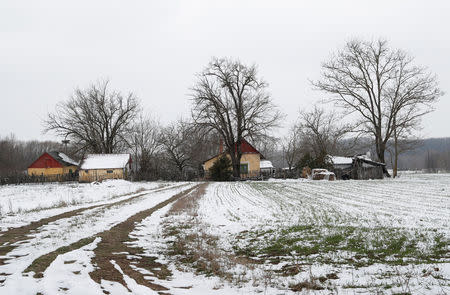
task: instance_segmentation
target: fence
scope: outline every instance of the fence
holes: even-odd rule
[[[0,176],[0,185],[12,184],[33,183],[59,182],[78,181],[78,175],[74,173],[70,174],[62,174],[43,176],[45,175],[35,175],[17,174],[6,176]]]

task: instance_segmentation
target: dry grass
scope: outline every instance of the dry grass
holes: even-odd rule
[[[169,245],[163,254],[171,256],[176,266],[182,271],[187,267],[189,272],[192,270],[199,274],[219,277],[238,286],[249,281],[245,273],[237,274],[229,271],[237,265],[243,265],[246,269],[253,270],[257,264],[262,263],[242,256],[237,256],[232,253],[226,252],[218,246],[218,236],[211,234],[207,227],[200,219],[197,212],[200,199],[204,194],[205,186],[190,194],[176,201],[166,215],[165,219],[162,223],[162,236],[169,239]]]

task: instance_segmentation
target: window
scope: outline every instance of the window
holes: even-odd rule
[[[107,170],[107,173],[113,173],[113,170]]]
[[[248,163],[244,163],[246,164],[241,164],[240,167],[240,173],[243,174],[248,174]]]

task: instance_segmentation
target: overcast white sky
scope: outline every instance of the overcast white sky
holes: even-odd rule
[[[376,39],[380,37],[388,39],[393,47],[401,48],[416,56],[416,64],[426,66],[438,76],[442,90],[450,92],[450,4],[446,1],[260,1],[214,1],[210,0],[200,1],[80,1],[38,1],[0,0],[0,137],[12,133],[21,139],[53,139],[53,135],[42,135],[42,120],[48,112],[53,110],[56,103],[69,97],[76,86],[85,87],[100,79],[109,78],[113,87],[124,92],[133,91],[142,101],[145,108],[166,123],[182,115],[187,116],[190,108],[189,89],[195,81],[195,74],[201,71],[212,56],[239,58],[243,63],[258,63],[261,76],[268,82],[275,102],[286,115],[286,126],[295,120],[299,108],[305,108],[320,97],[311,87],[307,79],[318,79],[320,70],[320,64],[351,38]],[[445,94],[436,106],[436,111],[424,118],[422,135],[428,137],[450,136],[450,94]]]

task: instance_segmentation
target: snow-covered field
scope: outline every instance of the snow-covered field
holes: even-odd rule
[[[131,183],[123,181],[111,181],[100,184],[67,184],[25,185],[0,187],[0,226],[4,229],[0,236],[0,294],[157,294],[161,292],[169,294],[294,294],[301,292],[316,294],[450,294],[450,174],[405,174],[397,179],[362,181],[283,181],[216,183],[203,184],[189,183]],[[92,274],[105,257],[114,274],[99,278]],[[103,253],[98,247],[103,237],[113,241],[111,253]],[[108,236],[125,231],[128,238],[116,241]]]
[[[112,199],[122,195],[134,192],[140,189],[149,189],[157,187],[159,183],[131,182],[123,180],[111,180],[100,183],[77,183],[79,182],[61,184],[59,183],[35,184],[11,185],[6,185],[0,188],[0,216],[15,213],[20,213],[29,211],[46,209],[58,207],[90,203]]]

